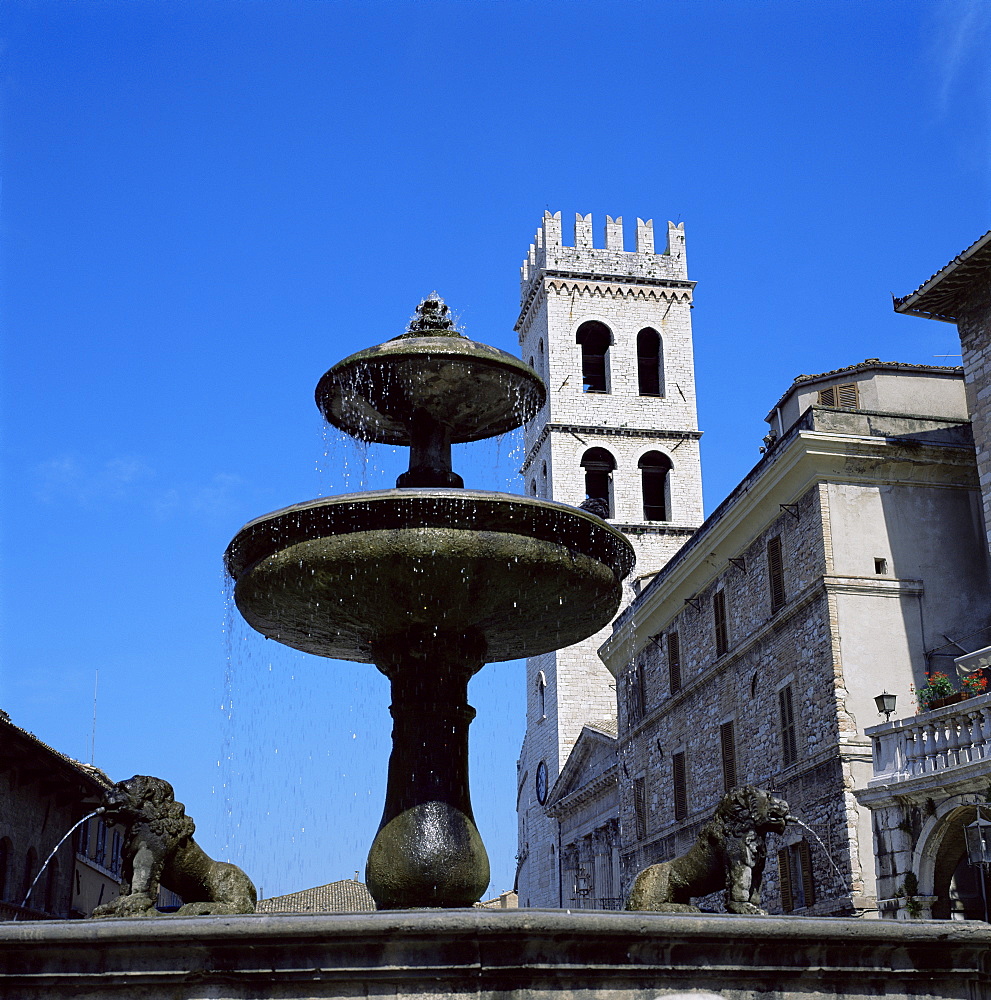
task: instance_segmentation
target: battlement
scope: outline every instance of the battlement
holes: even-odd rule
[[[653,220],[637,219],[635,250],[624,250],[623,218],[606,216],[602,247],[594,246],[592,214],[575,214],[573,246],[565,246],[562,241],[561,212],[546,211],[521,268],[521,301],[525,300],[533,283],[542,272],[588,277],[619,278],[635,282],[639,279],[685,280],[687,276],[684,224],[668,222],[667,245],[662,252],[655,252]]]

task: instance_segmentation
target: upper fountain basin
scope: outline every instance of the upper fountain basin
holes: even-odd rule
[[[484,439],[511,430],[533,417],[544,403],[546,393],[542,380],[530,366],[507,352],[471,340],[449,329],[406,335],[349,356],[327,371],[318,383],[315,394],[318,407],[328,422],[360,440],[400,445],[410,445],[409,422],[417,411],[426,412],[434,421],[451,428],[451,442],[458,443]]]
[[[374,662],[373,647],[415,630],[480,637],[488,662],[536,655],[576,643],[607,625],[619,608],[622,580],[634,566],[634,550],[624,534],[594,515],[563,503],[499,493],[454,489],[403,489],[344,495],[301,503],[251,521],[234,537],[225,554],[225,567],[236,582],[235,602],[248,623],[266,636],[303,651],[337,659]]]

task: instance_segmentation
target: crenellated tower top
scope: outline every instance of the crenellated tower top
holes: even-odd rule
[[[576,214],[573,246],[565,246],[562,241],[561,212],[546,211],[521,268],[521,302],[525,302],[540,272],[555,276],[577,276],[654,281],[687,281],[684,224],[669,222],[666,248],[661,252],[655,252],[653,220],[637,219],[635,251],[624,250],[623,219],[606,216],[604,231],[604,246],[594,247],[591,214]]]

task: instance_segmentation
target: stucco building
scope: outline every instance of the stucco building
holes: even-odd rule
[[[11,722],[6,713],[0,712],[0,851],[0,919],[36,919],[86,916],[99,902],[115,897],[120,885],[120,834],[111,834],[102,820],[94,816],[61,846],[32,891],[26,906],[21,905],[43,862],[74,824],[97,806],[110,781],[99,769],[68,758]]]
[[[988,919],[991,884],[986,871],[968,862],[964,830],[978,818],[991,819],[991,694],[985,694],[911,716],[900,711],[902,717],[867,730],[873,742],[873,771],[858,797],[873,813],[879,903],[884,915],[902,918],[924,916]],[[991,525],[991,235],[989,231],[913,292],[893,302],[898,312],[957,324],[961,342],[968,411],[972,423],[982,497],[984,540]],[[929,662],[956,681],[956,674],[972,674],[991,665],[991,629],[986,606],[975,609],[956,629],[934,638]]]
[[[576,504],[598,497],[610,521],[629,536],[637,552],[637,573],[641,578],[664,565],[703,520],[691,322],[694,282],[688,278],[684,227],[668,223],[665,246],[657,250],[652,222],[637,219],[634,250],[625,250],[622,219],[607,218],[603,239],[594,247],[591,216],[576,216],[573,245],[563,244],[560,213],[546,213],[521,269],[521,309],[517,327],[522,356],[542,375],[548,390],[546,406],[525,428],[524,480],[529,494]],[[561,824],[553,809],[564,789],[556,787],[587,723],[592,734],[615,733],[616,702],[613,681],[595,652],[608,633],[607,629],[577,645],[527,660],[527,729],[519,761],[518,784],[519,851],[517,885],[522,906],[566,906],[573,892],[563,882]],[[618,848],[615,812],[594,829],[602,858]],[[637,580],[630,582],[623,603],[634,596]],[[607,897],[618,895],[619,885],[608,885]]]
[[[869,914],[877,911],[870,812],[853,795],[871,775],[871,741],[863,732],[879,718],[874,698],[885,689],[910,706],[913,686],[923,685],[933,646],[990,621],[991,605],[977,470],[961,370],[870,361],[832,372],[798,378],[768,414],[767,453],[618,620],[600,653],[617,682],[621,869],[624,888],[642,867],[685,851],[725,790],[744,783],[760,784],[787,799],[806,827],[791,825],[764,877],[764,900],[768,910],[815,914]]]

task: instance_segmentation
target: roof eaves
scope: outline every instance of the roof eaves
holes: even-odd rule
[[[927,309],[918,305],[926,295],[934,291],[939,284],[968,262],[983,251],[986,247],[991,251],[991,229],[949,262],[914,291],[900,298],[892,295],[895,312],[920,316],[947,322],[955,322],[957,316]],[[991,255],[989,255],[989,264],[991,264]]]

